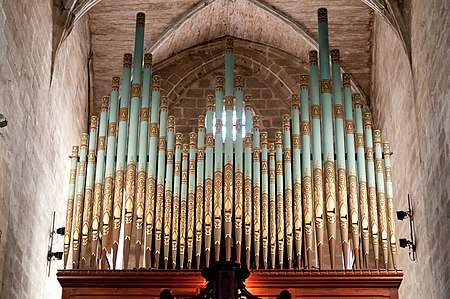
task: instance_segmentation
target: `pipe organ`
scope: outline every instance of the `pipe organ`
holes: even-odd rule
[[[298,94],[292,95],[291,114],[282,115],[282,126],[273,137],[265,132],[258,115],[253,114],[251,97],[244,94],[244,78],[234,73],[233,39],[226,38],[224,75],[216,78],[215,94],[208,96],[205,111],[198,111],[198,130],[187,135],[177,132],[176,118],[168,114],[168,99],[161,95],[161,77],[152,73],[152,54],[144,54],[144,13],[137,14],[134,54],[124,54],[122,77],[113,77],[110,97],[103,98],[99,117],[92,115],[89,134],[81,135],[81,145],[72,148],[66,227],[64,239],[64,268],[83,269],[193,269],[208,268],[213,261],[236,261],[251,269],[339,269],[396,268],[396,241],[389,143],[383,142],[380,130],[374,130],[370,111],[359,94],[352,92],[350,74],[341,74],[339,50],[329,50],[327,9],[318,9],[319,51],[311,51],[309,55],[309,74],[300,75]],[[236,128],[233,135],[233,120]]]

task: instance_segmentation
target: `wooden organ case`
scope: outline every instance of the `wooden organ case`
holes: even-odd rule
[[[134,61],[131,54],[125,54],[121,79],[114,76],[110,97],[104,97],[99,118],[92,116],[89,134],[82,134],[81,145],[72,148],[68,203],[64,241],[64,269],[57,273],[63,291],[63,299],[114,298],[324,298],[397,298],[403,273],[396,267],[396,241],[389,143],[382,142],[380,130],[372,130],[372,115],[360,95],[352,92],[350,74],[341,74],[339,50],[329,51],[327,10],[321,7],[318,11],[319,51],[310,51],[310,73],[300,76],[300,92],[292,96],[291,115],[283,115],[283,126],[273,137],[260,130],[259,117],[253,114],[251,97],[243,94],[243,76],[234,75],[233,39],[226,38],[225,76],[216,78],[215,94],[208,96],[205,116],[199,115],[197,132],[190,133],[188,138],[177,132],[174,117],[168,115],[167,97],[160,96],[160,77],[152,73],[151,54],[143,54],[145,14],[137,13]],[[237,130],[233,137],[233,120]]]

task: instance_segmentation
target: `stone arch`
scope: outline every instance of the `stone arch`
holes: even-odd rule
[[[268,130],[269,134],[275,132],[276,128],[281,129],[281,116],[290,111],[290,98],[292,93],[298,93],[297,79],[300,74],[307,72],[308,64],[299,58],[291,55],[272,47],[236,38],[234,44],[235,62],[235,74],[239,73],[245,77],[244,93],[250,93],[254,99],[253,106],[255,113],[261,116],[262,128]],[[225,36],[212,42],[202,44],[181,52],[164,61],[154,65],[154,73],[162,76],[161,91],[169,97],[169,111],[178,118],[178,128],[182,131],[187,132],[196,126],[196,116],[204,113],[206,105],[206,94],[213,93],[214,79],[215,75],[223,75],[224,69],[224,58]]]

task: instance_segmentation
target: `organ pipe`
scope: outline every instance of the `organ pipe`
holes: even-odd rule
[[[312,177],[313,187],[314,209],[317,246],[318,264],[320,270],[323,264],[324,227],[323,194],[322,156],[321,135],[321,111],[319,99],[318,62],[317,51],[310,51],[309,55],[310,71],[310,96],[312,139],[312,164],[313,170]]]
[[[110,234],[110,225],[112,222],[112,208],[113,202],[115,158],[116,154],[116,143],[117,139],[116,136],[117,130],[119,89],[120,77],[112,77],[112,87],[110,99],[108,123],[106,162],[105,169],[105,179],[102,206],[102,235],[101,248],[102,252],[101,257],[101,267],[103,270],[106,266],[107,254],[111,246],[110,238],[112,240],[112,234]]]
[[[222,212],[223,204],[222,206],[223,194],[223,142],[222,131],[223,121],[222,117],[223,109],[223,77],[219,76],[216,77],[215,100],[215,112],[216,122],[215,126],[216,130],[215,134],[214,153],[214,225],[214,249],[215,254],[214,256],[216,262],[220,259],[221,230],[222,226]]]
[[[279,264],[280,268],[283,268],[284,262],[284,255],[285,233],[285,222],[284,215],[285,211],[284,196],[283,173],[283,136],[281,131],[277,131],[275,135],[275,157],[276,165],[275,163],[276,171],[276,201],[277,211],[276,209],[277,217],[277,234],[278,254]]]
[[[268,143],[267,141],[268,135],[266,131],[262,131],[261,134],[261,194],[261,220],[262,242],[262,249],[263,263],[264,269],[268,269],[268,255],[269,233],[269,172],[268,149]]]
[[[196,159],[197,150],[196,143],[197,135],[194,131],[189,134],[189,158],[188,162],[189,166],[188,187],[187,227],[187,268],[191,270],[194,241],[194,228],[195,216],[194,212],[195,206],[195,181]]]
[[[300,92],[292,96],[291,114],[282,115],[282,129],[270,137],[264,129],[266,116],[254,116],[252,98],[244,94],[243,76],[234,76],[233,40],[227,37],[225,44],[225,74],[216,78],[215,95],[208,95],[205,116],[199,111],[197,128],[184,141],[174,116],[168,116],[169,105],[167,97],[161,95],[161,77],[152,73],[151,54],[143,54],[143,13],[137,16],[135,51],[133,67],[131,54],[125,54],[121,78],[114,76],[110,97],[103,97],[98,128],[97,118],[93,115],[89,134],[83,134],[80,148],[74,145],[71,157],[66,228],[64,239],[64,267],[66,267],[72,243],[72,268],[107,269],[128,268],[130,255],[134,255],[136,268],[176,269],[209,268],[211,260],[237,261],[245,264],[248,269],[337,268],[336,256],[343,254],[343,268],[371,268],[369,254],[372,249],[376,268],[380,259],[377,248],[381,245],[385,267],[396,266],[396,240],[389,144],[382,145],[381,131],[372,129],[372,117],[359,94],[352,94],[350,74],[344,74],[341,81],[339,50],[331,50],[331,70],[329,61],[327,11],[319,9],[319,53],[310,51],[309,75],[300,75]],[[341,246],[336,246],[338,224]],[[324,261],[324,255],[330,255],[330,261]],[[123,247],[123,255],[118,255],[118,249]]]
[[[302,152],[302,159],[301,163],[302,169],[302,186],[303,212],[306,249],[306,265],[309,270],[312,267],[314,230],[313,225],[313,219],[314,211],[313,198],[311,162],[311,139],[310,108],[308,93],[309,80],[308,75],[300,75],[300,82],[301,112],[301,130]]]
[[[97,157],[95,174],[94,197],[92,212],[92,222],[87,224],[91,225],[91,238],[90,263],[89,268],[94,269],[97,262],[97,247],[101,248],[98,243],[99,237],[100,219],[102,199],[102,192],[104,181],[104,175],[106,151],[106,139],[108,120],[108,109],[109,97],[103,97],[102,101],[100,117],[100,125],[98,131],[98,136]]]
[[[380,228],[381,246],[383,251],[384,263],[386,269],[388,269],[389,256],[388,253],[389,249],[388,226],[388,213],[386,205],[385,185],[384,172],[384,167],[382,157],[382,149],[381,130],[374,130],[373,132],[375,152],[375,160],[376,182],[377,191],[378,207],[378,214],[379,216]]]
[[[390,243],[392,258],[393,268],[397,269],[396,259],[397,253],[397,247],[396,234],[395,221],[396,219],[394,215],[393,192],[390,155],[391,157],[390,144],[386,141],[383,145],[384,166],[385,170],[385,182],[387,202],[388,214],[388,225],[389,229]]]
[[[234,197],[235,205],[234,209],[235,211],[235,215],[234,222],[235,220],[236,259],[237,263],[241,261],[242,231],[243,217],[243,160],[243,146],[242,131],[243,121],[242,117],[243,113],[243,86],[244,84],[242,76],[239,75],[235,77],[235,98],[236,120],[236,130],[235,153],[235,169],[234,174],[235,184],[234,188],[235,192]]]
[[[118,135],[115,175],[113,199],[113,220],[112,239],[113,261],[113,269],[116,269],[117,256],[118,252],[120,230],[122,222],[122,214],[123,194],[126,165],[126,143],[128,131],[128,117],[129,111],[130,89],[131,68],[132,54],[128,53],[124,55],[123,69],[121,82],[122,84],[120,92],[119,124]]]
[[[347,190],[350,214],[350,218],[351,224],[350,228],[352,236],[353,246],[353,254],[355,258],[356,268],[361,268],[359,233],[360,235],[360,224],[358,197],[358,186],[356,174],[355,145],[355,126],[353,116],[353,110],[351,89],[350,82],[351,84],[350,74],[343,74],[344,100],[345,126],[345,133],[346,135],[345,142],[347,157],[347,172],[348,190]]]
[[[301,148],[300,137],[300,103],[298,95],[294,94],[292,97],[291,111],[292,119],[292,171],[293,193],[293,219],[295,246],[295,254],[297,261],[297,267],[300,268],[301,266],[302,238],[302,212],[301,193],[302,195],[301,186],[301,156],[300,152]]]
[[[252,170],[253,174],[252,182],[253,192],[252,202],[253,210],[253,232],[255,263],[255,268],[259,270],[260,248],[261,222],[261,177],[260,156],[261,152],[260,143],[260,125],[259,116],[255,115],[253,118],[253,166]]]
[[[195,225],[196,247],[196,268],[199,269],[200,267],[202,242],[203,226],[203,221],[204,213],[203,215],[204,203],[204,184],[205,144],[205,116],[201,114],[198,118],[198,122],[197,157],[197,168],[196,195],[196,208]]]
[[[172,216],[172,265],[173,269],[177,268],[177,254],[179,242],[180,210],[181,181],[182,163],[181,165],[182,149],[182,133],[176,133],[175,156],[175,170],[174,174],[173,195],[173,205],[172,207],[173,211]],[[182,261],[180,258],[181,268],[182,266]]]
[[[337,183],[337,195],[339,210],[339,223],[341,239],[342,252],[344,263],[344,269],[348,268],[348,220],[347,187],[346,170],[344,128],[344,108],[342,94],[340,63],[340,54],[339,50],[331,50],[332,69],[332,73],[334,108],[335,124],[334,122],[335,134],[336,153]]]
[[[132,72],[133,72],[131,86],[131,96],[130,111],[128,133],[127,156],[126,178],[125,191],[125,208],[124,247],[124,251],[123,268],[127,270],[129,258],[131,242],[131,236],[133,216],[135,196],[136,180],[136,170],[138,148],[137,147],[139,123],[139,114],[141,107],[141,86],[142,70],[144,35],[145,17],[145,13],[138,13],[136,21],[134,57]]]
[[[161,253],[161,243],[163,224],[163,217],[164,191],[164,185],[166,166],[165,167],[166,161],[167,133],[167,124],[168,114],[167,97],[162,96],[160,102],[160,120],[159,127],[158,150],[157,178],[156,193],[155,221],[155,267],[159,268],[160,257]]]
[[[354,94],[352,97],[354,107],[355,129],[357,164],[358,173],[359,191],[360,212],[362,240],[363,249],[362,248],[365,267],[368,267],[369,257],[369,213],[367,191],[366,169],[364,147],[364,140],[362,118],[362,104],[360,94]]]
[[[327,225],[328,240],[330,256],[331,268],[334,269],[336,264],[335,259],[336,227],[336,202],[334,152],[332,97],[331,98],[332,86],[330,78],[330,72],[328,40],[328,27],[327,10],[321,7],[318,11],[319,50],[320,70],[320,94],[322,113],[322,135],[324,170],[325,202]]]
[[[145,267],[149,269],[152,265],[152,246],[154,222],[155,197],[156,185],[156,166],[158,151],[157,153],[158,137],[158,128],[160,104],[160,85],[161,77],[155,74],[152,78],[151,112],[150,119],[149,142],[149,147],[148,152],[150,157],[154,158],[149,160],[147,174],[146,191],[147,189],[145,204]]]
[[[144,54],[144,67],[142,85],[142,96],[140,115],[139,142],[139,150],[137,184],[135,211],[136,245],[135,246],[135,267],[140,268],[141,251],[143,240],[144,211],[145,207],[146,174],[147,166],[148,136],[149,113],[152,69],[152,54]]]
[[[250,268],[250,256],[251,244],[252,222],[252,136],[251,132],[253,125],[253,118],[251,106],[251,95],[246,95],[244,99],[245,103],[245,109],[246,131],[244,145],[244,213],[245,242],[245,249],[246,255],[245,259],[247,268]]]
[[[207,100],[206,127],[206,134],[205,165],[205,209],[204,213],[205,229],[205,265],[208,269],[210,260],[211,246],[212,230],[213,208],[213,176],[214,172],[213,157],[214,146],[213,135],[213,124],[214,102],[214,95],[208,95]]]
[[[378,222],[377,199],[375,180],[375,171],[374,156],[373,141],[372,130],[371,115],[368,113],[364,113],[364,136],[366,153],[367,167],[367,172],[368,192],[369,200],[370,230],[371,234],[376,268],[378,268],[379,260],[379,227]]]
[[[276,269],[276,258],[277,236],[277,221],[276,223],[277,216],[276,209],[277,211],[276,198],[276,172],[275,167],[276,169],[275,154],[275,144],[270,142],[269,147],[269,223],[270,239],[270,243],[271,263],[272,269]]]
[[[71,158],[71,164],[69,178],[69,185],[68,200],[66,216],[66,221],[64,239],[64,269],[66,269],[70,247],[72,231],[73,213],[75,195],[75,191],[77,174],[77,165],[79,146],[72,146],[72,150],[70,158]]]
[[[73,226],[73,238],[72,242],[73,246],[72,253],[72,267],[76,269],[79,267],[79,253],[80,247],[81,229],[82,221],[83,205],[85,193],[86,167],[88,147],[89,134],[83,133],[81,137],[81,142],[79,155],[78,174],[76,182],[76,197]]]
[[[185,143],[182,146],[182,152],[181,175],[181,183],[180,206],[180,212],[179,217],[180,221],[179,226],[179,247],[180,256],[179,254],[180,262],[180,269],[184,268],[185,253],[186,245],[186,237],[187,215],[187,203],[188,189],[187,191],[188,185],[188,169],[189,149],[189,145]]]
[[[83,208],[83,213],[82,218],[83,220],[81,230],[81,239],[80,262],[80,268],[82,269],[86,268],[88,260],[88,248],[89,234],[92,221],[92,215],[93,193],[94,183],[96,150],[97,146],[98,120],[97,116],[91,116],[90,132],[89,137],[88,159],[86,181],[85,194]]]
[[[175,116],[168,116],[167,135],[167,149],[166,172],[164,197],[163,228],[162,233],[163,247],[164,245],[163,251],[164,269],[168,269],[169,258],[170,238],[172,215],[173,182],[174,174],[173,172],[174,168],[175,144],[175,135],[174,131],[175,125]]]
[[[285,223],[286,250],[287,254],[287,259],[288,263],[287,268],[292,269],[293,236],[293,225],[292,202],[292,180],[291,145],[290,120],[289,114],[285,114],[283,117],[283,147],[284,169],[284,191]]]

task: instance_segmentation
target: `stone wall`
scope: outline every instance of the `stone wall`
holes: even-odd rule
[[[86,129],[87,101],[87,56],[89,52],[89,32],[87,19],[80,20],[67,40],[62,46],[55,58],[53,78],[51,78],[53,25],[52,20],[52,9],[53,1],[6,1],[0,0],[0,107],[0,111],[8,120],[8,126],[0,130],[0,298],[42,298],[55,299],[61,297],[61,290],[55,276],[56,268],[62,268],[62,262],[52,263],[51,275],[47,278],[46,257],[52,212],[56,211],[56,227],[64,227],[69,168],[70,145],[79,143],[81,132]],[[55,251],[62,251],[62,242],[53,247]]]
[[[399,249],[399,268],[404,270],[405,276],[400,291],[400,298],[448,298],[450,291],[450,184],[450,87],[450,58],[448,50],[450,46],[450,14],[448,1],[442,0],[425,1],[415,0],[409,2],[411,9],[411,55],[412,59],[410,64],[401,44],[391,29],[380,17],[376,17],[374,28],[374,58],[372,103],[377,123],[382,130],[384,139],[391,141],[393,153],[393,176],[397,210],[407,210],[407,195],[410,194],[413,205],[417,242],[417,261],[413,262],[409,259],[407,249]],[[408,220],[397,222],[398,238],[409,238],[409,227]]]
[[[275,48],[257,43],[239,39],[234,39],[234,75],[243,75],[244,81],[243,93],[251,95],[253,112],[261,117],[261,129],[269,132],[269,140],[275,140],[275,132],[282,129],[282,114],[290,114],[291,106],[291,94],[300,92],[298,81],[300,74],[308,73],[309,65],[297,57]],[[224,64],[225,38],[216,40],[196,46],[181,52],[166,60],[155,65],[154,72],[162,77],[162,95],[169,96],[169,113],[176,117],[176,130],[186,134],[193,130],[197,131],[198,115],[206,113],[206,98],[208,94],[214,94],[215,76],[224,76]]]

